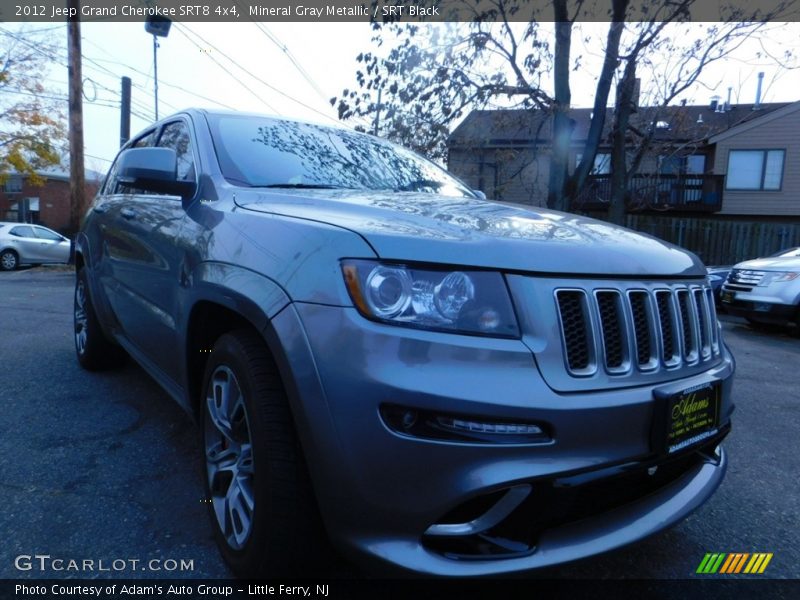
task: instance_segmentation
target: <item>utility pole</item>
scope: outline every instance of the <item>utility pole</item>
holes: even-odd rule
[[[67,6],[74,16],[68,18],[68,76],[69,98],[68,102],[69,114],[70,189],[70,231],[75,234],[79,229],[84,210],[85,198],[84,146],[83,137],[82,90],[80,14],[80,0],[67,0]]]
[[[158,100],[158,78],[157,55],[158,41],[157,36],[153,33],[153,47],[154,81],[154,95],[155,117],[155,121],[159,121]]]
[[[159,118],[158,105],[158,77],[157,54],[157,50],[159,46],[158,37],[167,37],[171,26],[171,20],[165,16],[156,15],[148,17],[145,22],[145,28],[146,32],[152,34],[153,38],[153,54],[154,76],[154,91],[155,119],[157,122]]]
[[[124,145],[130,138],[131,97],[131,79],[128,77],[122,77],[121,82],[121,106],[120,129],[120,147]]]

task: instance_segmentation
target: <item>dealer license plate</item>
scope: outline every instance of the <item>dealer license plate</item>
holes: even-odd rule
[[[667,411],[665,432],[666,438],[666,451],[671,454],[698,443],[717,434],[719,425],[720,401],[719,385],[715,383],[706,383],[682,391],[667,398],[665,405]]]

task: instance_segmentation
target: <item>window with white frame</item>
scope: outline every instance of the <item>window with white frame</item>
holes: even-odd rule
[[[781,189],[785,155],[785,150],[771,149],[767,150],[729,150],[726,184],[726,190],[768,190],[776,191]]]

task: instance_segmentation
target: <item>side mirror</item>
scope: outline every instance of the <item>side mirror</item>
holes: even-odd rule
[[[473,192],[478,198],[482,200],[486,200],[487,198],[486,194],[482,191],[474,188]]]
[[[188,197],[194,193],[195,183],[177,180],[177,155],[173,148],[130,148],[119,155],[118,180],[123,185],[151,192]]]

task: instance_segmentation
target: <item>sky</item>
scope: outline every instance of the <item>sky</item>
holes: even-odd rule
[[[356,56],[364,50],[375,50],[369,23],[248,23],[174,23],[168,37],[159,39],[158,64],[160,118],[187,107],[214,107],[279,115],[328,124],[339,122],[329,99],[355,86]],[[119,101],[120,77],[127,76],[133,80],[131,129],[134,134],[154,120],[153,79],[153,42],[142,23],[105,23],[82,23],[85,150],[87,168],[105,173],[119,146]],[[759,41],[744,45],[732,58],[707,69],[701,82],[684,95],[690,104],[706,104],[714,94],[726,99],[728,86],[732,87],[734,102],[754,102],[758,71],[766,72],[762,102],[800,101],[800,69],[778,69],[772,60],[756,58],[758,53],[777,56],[788,50],[800,53],[800,24],[769,24],[769,32]],[[573,106],[590,106],[601,55],[596,42],[583,43],[584,36],[603,36],[608,24],[581,24],[573,51],[586,55],[582,68],[572,74]],[[0,29],[24,36],[26,30],[45,29],[63,50],[53,63],[46,85],[56,92],[66,94],[66,25],[24,25],[0,22]],[[695,33],[685,30],[687,39]]]

